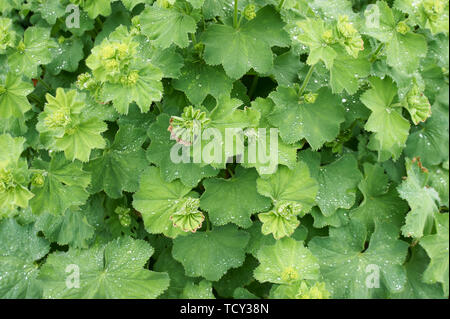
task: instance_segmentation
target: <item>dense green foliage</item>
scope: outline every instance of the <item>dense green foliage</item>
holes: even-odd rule
[[[449,0],[103,0],[0,0],[0,298],[444,298],[449,296],[449,55]],[[222,134],[228,129],[277,129],[276,163],[269,167],[259,158],[251,161],[250,139],[266,145],[269,135],[242,135],[243,153],[223,147],[216,163],[174,162],[170,156],[174,147],[187,147],[197,140],[192,134],[198,127],[214,129]]]

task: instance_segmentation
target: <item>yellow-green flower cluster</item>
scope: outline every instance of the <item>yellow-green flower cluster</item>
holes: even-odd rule
[[[7,18],[0,17],[0,53],[4,52],[5,49],[9,47],[13,47],[15,42],[16,36],[15,32],[12,28],[12,20]]]
[[[364,43],[362,39],[360,34],[355,27],[350,21],[349,23],[349,17],[345,15],[338,17],[337,28],[338,33],[340,42],[344,47],[349,55],[354,56],[352,57],[357,58],[360,51],[364,50]]]

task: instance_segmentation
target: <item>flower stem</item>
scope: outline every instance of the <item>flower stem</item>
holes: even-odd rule
[[[279,2],[278,9],[279,10],[281,10],[285,1],[286,0],[282,0]]]
[[[370,60],[370,63],[372,63],[376,61],[379,55],[384,47],[384,43],[380,43],[376,50],[372,56]]]
[[[52,91],[52,89],[49,84],[46,83],[43,79],[39,78],[38,77],[38,81],[42,83],[42,84],[48,91]]]
[[[303,83],[299,91],[299,96],[301,97],[303,94],[310,80],[314,70],[315,64],[313,65],[311,65],[309,70]]]
[[[238,0],[234,0],[234,27],[237,28],[238,26]]]
[[[257,87],[259,79],[259,76],[257,75],[256,74],[253,78],[253,80],[250,88],[248,94],[250,100],[252,100],[252,98]]]

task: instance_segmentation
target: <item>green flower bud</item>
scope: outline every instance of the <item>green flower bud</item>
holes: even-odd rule
[[[302,214],[302,205],[294,202],[286,201],[278,201],[275,205],[274,209],[266,213],[262,213],[257,216],[263,224],[262,229],[262,233],[266,235],[272,234],[276,240],[286,236],[291,236],[300,223],[297,216]]]
[[[401,21],[397,24],[396,31],[404,35],[410,31],[410,27],[407,25],[406,21]]]
[[[412,122],[416,125],[422,122],[426,121],[427,118],[431,116],[431,105],[427,97],[422,93],[417,85],[415,85],[408,93],[406,97],[406,108],[409,112],[411,116]]]
[[[244,12],[244,17],[249,21],[255,18],[256,16],[256,11],[255,13],[256,8],[254,4],[249,4],[245,7]]]
[[[20,53],[24,53],[25,49],[26,49],[25,45],[23,41],[20,41],[20,42],[17,47],[18,52]]]
[[[117,206],[115,210],[115,212],[118,216],[119,221],[123,227],[128,227],[132,224],[131,223],[132,220],[130,215],[131,209],[126,207],[121,206]]]
[[[40,173],[35,173],[37,174],[34,174],[31,180],[31,184],[36,187],[41,187],[43,186],[45,181],[45,177]]]
[[[303,95],[304,101],[309,104],[311,104],[315,103],[316,100],[318,96],[318,95],[319,94],[310,92],[308,93]]]
[[[323,41],[327,44],[333,44],[335,42],[335,38],[332,30],[330,29],[323,32],[322,36],[321,36]]]
[[[183,115],[182,113],[181,117],[176,116],[172,116],[168,130],[171,132],[171,138],[177,140],[178,143],[182,144],[191,145],[195,138],[194,134],[199,134],[203,128],[204,128],[209,124],[211,120],[207,116],[206,112],[196,109],[192,105],[184,108]]]
[[[357,58],[360,51],[364,50],[364,43],[360,35],[359,34],[352,38],[350,38],[345,40],[343,44],[345,48],[347,53],[355,58]]]
[[[201,201],[197,198],[186,197],[188,198],[183,199],[181,204],[174,214],[170,216],[174,227],[180,228],[186,232],[194,232],[201,227],[204,220],[204,215],[198,209]]]

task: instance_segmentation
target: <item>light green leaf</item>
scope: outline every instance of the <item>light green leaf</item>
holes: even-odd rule
[[[233,223],[243,228],[247,228],[251,226],[252,222],[250,218],[252,214],[267,210],[270,206],[270,200],[259,194],[256,189],[256,180],[258,175],[254,169],[245,169],[238,165],[234,176],[229,179],[225,179],[213,178],[204,180],[203,184],[205,191],[201,197],[200,207],[209,213],[209,217],[212,223],[219,226],[229,223]]]
[[[181,229],[174,227],[173,223],[170,218],[178,209],[182,200],[192,189],[184,185],[179,181],[165,182],[161,177],[159,168],[154,167],[150,167],[142,173],[140,177],[140,183],[139,190],[133,195],[133,207],[141,213],[143,218],[144,224],[146,229],[149,233],[156,234],[162,233],[169,237],[175,237],[183,232]]]
[[[371,236],[368,248],[365,251],[365,245],[367,234],[365,227],[357,221],[351,221],[348,225],[338,228],[330,228],[328,237],[315,237],[309,242],[309,247],[313,254],[319,259],[321,272],[334,298],[367,298],[386,297],[387,292],[401,292],[406,282],[406,275],[402,265],[406,258],[408,247],[407,243],[398,239],[398,230],[395,226],[387,224],[380,224],[376,226],[375,231]],[[375,271],[379,276],[379,283],[374,276]]]
[[[36,183],[32,187],[32,192],[36,195],[30,202],[31,208],[33,213],[39,215],[46,213],[63,216],[68,207],[75,205],[83,205],[86,201],[89,195],[86,190],[90,182],[90,174],[82,170],[82,165],[79,161],[74,162],[70,162],[64,158],[63,153],[58,153],[53,156],[49,162],[37,159],[33,163],[33,169],[38,170],[39,174],[45,181]]]
[[[254,274],[255,279],[261,282],[269,282],[279,284],[290,284],[304,279],[311,280],[319,279],[319,265],[317,260],[301,241],[297,241],[291,238],[284,238],[277,241],[274,245],[261,247],[257,254],[260,265],[255,269]]]
[[[42,267],[39,279],[43,282],[44,298],[68,298],[72,299],[99,298],[113,299],[120,298],[141,298],[150,299],[155,298],[165,291],[169,285],[169,276],[165,273],[158,273],[143,268],[145,264],[153,253],[153,248],[146,242],[142,240],[135,240],[128,237],[121,237],[103,246],[95,246],[87,250],[79,250],[71,248],[68,252],[55,252],[48,256],[46,262]],[[79,288],[70,288],[67,284],[68,276],[78,270],[79,278]]]
[[[154,45],[163,49],[168,48],[173,43],[182,48],[187,47],[189,43],[188,34],[196,32],[196,22],[193,17],[185,13],[177,7],[171,8],[162,8],[156,5],[148,7],[140,14],[140,22],[142,27],[142,31],[151,41]]]
[[[425,249],[431,260],[431,261],[423,275],[423,280],[427,283],[440,283],[442,284],[445,296],[449,296],[449,214],[444,214],[438,213],[435,215],[436,227],[436,234],[426,236],[420,241],[420,245]]]
[[[94,236],[95,230],[93,226],[87,220],[85,212],[81,209],[67,209],[65,213],[59,216],[56,216],[49,213],[45,213],[38,217],[35,226],[36,229],[42,231],[47,239],[52,242],[57,242],[60,246],[67,245],[76,248],[88,248],[89,241]]]
[[[401,115],[401,109],[392,106],[394,99],[397,94],[397,89],[394,83],[388,77],[383,80],[376,78],[371,78],[370,81],[372,88],[365,92],[360,98],[364,105],[369,108],[372,112],[368,120],[365,125],[365,129],[375,133],[374,138],[374,146],[372,143],[372,149],[374,148],[380,152],[386,152],[392,158],[397,159],[400,155],[408,137],[409,133],[410,123]]]
[[[310,172],[307,165],[302,162],[298,162],[292,170],[281,165],[275,174],[265,177],[258,178],[257,183],[257,188],[259,193],[267,197],[271,198],[273,202],[284,201],[293,202],[301,206],[301,216],[302,216],[309,212],[312,207],[315,203],[315,199],[318,191],[319,186],[316,180],[311,177]]]
[[[8,55],[8,63],[12,72],[19,76],[24,75],[29,78],[36,78],[41,73],[38,70],[39,65],[45,65],[51,62],[53,58],[50,49],[56,47],[56,43],[50,37],[50,29],[32,26],[25,30],[23,40],[13,52]]]
[[[359,183],[358,187],[364,196],[364,200],[359,207],[351,211],[350,215],[352,219],[359,219],[369,230],[373,230],[375,225],[379,223],[389,223],[399,227],[403,224],[405,215],[408,209],[406,202],[402,200],[394,187],[390,185],[388,176],[384,173],[384,169],[380,166],[376,164],[364,163],[364,179]]]
[[[151,143],[147,151],[147,159],[151,162],[159,166],[161,170],[161,176],[167,183],[179,178],[184,185],[191,187],[195,187],[203,178],[217,175],[218,171],[210,166],[202,166],[196,163],[183,163],[182,161],[179,163],[175,163],[171,158],[171,151],[176,143],[175,141],[170,139],[170,133],[168,130],[170,123],[170,118],[167,114],[163,114],[159,115],[156,121],[150,125],[147,133],[151,140]]]
[[[437,204],[439,201],[439,194],[433,189],[428,186],[429,173],[427,169],[423,167],[420,161],[416,159],[411,160],[407,158],[405,162],[407,173],[407,177],[397,189],[401,197],[407,201],[411,209],[406,218],[405,224],[402,228],[403,235],[407,237],[420,238],[424,235],[429,234],[433,225],[434,216],[439,210]]]
[[[286,32],[283,30],[284,24],[276,11],[271,6],[266,6],[258,11],[256,17],[250,21],[244,23],[238,28],[225,24],[213,24],[208,27],[201,39],[205,46],[204,58],[207,63],[213,65],[222,64],[228,76],[234,79],[241,78],[246,72],[252,68],[261,73],[268,73],[272,70],[273,64],[273,55],[271,49],[272,46],[286,47],[289,43],[289,38]]]
[[[13,219],[6,219],[0,222],[0,275],[2,279],[0,281],[0,298],[5,299],[30,298],[41,298],[41,292],[36,278],[39,272],[38,266],[34,263],[46,255],[50,248],[49,244],[43,237],[38,237],[32,225],[21,226]]]
[[[272,92],[269,96],[275,103],[275,108],[273,112],[269,117],[269,122],[280,130],[280,135],[285,143],[291,144],[305,138],[314,150],[319,149],[325,142],[332,141],[339,133],[340,124],[344,121],[344,113],[340,99],[334,95],[326,88],[322,88],[317,92],[318,96],[314,103],[309,104],[302,101],[298,95],[298,89],[281,87],[279,86],[276,92]]]
[[[223,71],[222,67],[213,67],[200,62],[201,63],[187,63],[181,71],[181,75],[178,79],[173,81],[172,84],[175,89],[185,92],[190,102],[194,105],[198,105],[202,103],[208,94],[218,98],[223,95],[228,95],[231,93],[233,82]]]
[[[351,155],[345,155],[330,164],[320,167],[312,163],[308,163],[311,174],[317,181],[319,185],[316,201],[322,213],[328,217],[332,215],[340,208],[350,209],[354,204],[356,197],[356,188],[362,177],[358,168],[358,164],[355,158]]]
[[[123,191],[131,192],[135,192],[138,188],[139,177],[144,170],[148,165],[142,145],[145,140],[145,130],[133,127],[132,125],[123,125],[116,134],[114,142],[108,147],[98,156],[93,158],[85,167],[92,175],[92,185],[90,191],[94,193],[104,190],[110,198],[117,198],[121,197]]]
[[[217,281],[231,268],[237,268],[243,264],[245,257],[245,248],[249,239],[248,233],[238,230],[236,226],[228,225],[221,227],[217,227],[210,231],[196,233],[174,239],[173,243],[173,257],[183,264],[187,276],[194,277],[201,276],[211,281]]]
[[[15,75],[12,73],[8,73],[5,79],[0,78],[0,118],[5,119],[13,117],[18,118],[23,117],[26,112],[31,109],[31,106],[27,99],[27,95],[31,93],[34,89],[32,84],[22,81],[20,77]]]

